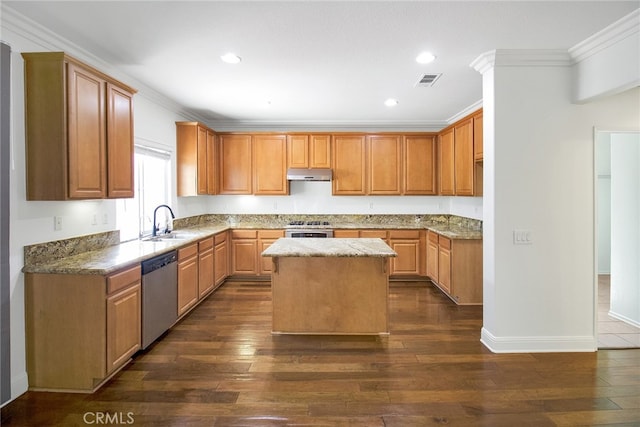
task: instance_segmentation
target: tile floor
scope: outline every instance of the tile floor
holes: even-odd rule
[[[598,346],[600,349],[617,348],[640,348],[640,329],[629,324],[618,320],[609,316],[610,286],[610,275],[600,275],[598,278]]]

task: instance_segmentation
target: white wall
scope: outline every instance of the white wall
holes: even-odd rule
[[[611,297],[610,314],[614,317],[640,327],[640,133],[612,133],[611,138],[611,215],[612,219],[611,240]]]
[[[482,342],[495,352],[538,351],[591,351],[596,349],[595,325],[594,170],[593,128],[604,123],[610,128],[637,128],[640,115],[640,89],[635,89],[585,105],[571,104],[572,75],[568,59],[554,51],[545,56],[538,51],[496,51],[483,56],[475,65],[483,74],[484,116],[484,246],[484,323],[482,333]],[[532,245],[513,245],[513,231],[524,228],[532,232]]]

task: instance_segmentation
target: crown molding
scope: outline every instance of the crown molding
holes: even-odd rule
[[[209,120],[204,122],[213,129],[220,132],[235,131],[294,131],[298,130],[308,132],[337,132],[341,131],[348,132],[393,132],[397,131],[408,132],[437,132],[450,124],[444,121],[381,121],[377,120],[357,121],[323,120],[297,121],[273,121],[251,120],[221,120],[213,121]]]
[[[621,41],[629,37],[636,35],[640,32],[640,8],[639,8],[581,42],[570,48],[568,52],[573,63],[580,62]]]
[[[572,64],[571,59],[567,51],[563,49],[499,49],[483,53],[478,57],[469,65],[482,74],[491,68],[500,67],[567,67]]]
[[[454,115],[447,119],[447,125],[450,125],[458,121],[483,107],[483,100],[481,99]]]
[[[111,64],[72,42],[62,37],[38,23],[26,17],[5,4],[0,4],[0,18],[3,31],[8,30],[29,41],[41,47],[43,51],[63,51],[71,56],[108,74],[128,85],[135,88],[138,92],[135,96],[141,96],[167,109],[185,117],[195,120],[204,121],[204,117],[199,115],[150,87],[141,81],[121,71]]]

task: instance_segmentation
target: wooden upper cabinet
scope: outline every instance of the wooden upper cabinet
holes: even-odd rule
[[[475,161],[483,161],[483,114],[481,113],[473,116],[473,135],[474,157]]]
[[[89,198],[104,198],[106,194],[106,128],[105,105],[105,80],[91,72],[70,62],[68,66],[68,121],[69,125],[68,134],[68,176],[69,182],[68,193],[70,198],[84,199]]]
[[[473,140],[473,119],[468,119],[454,126],[454,135],[455,157],[454,163],[455,175],[455,194],[461,196],[474,196],[474,163]]]
[[[215,165],[215,159],[216,149],[214,132],[198,122],[176,122],[177,152],[177,196],[191,196],[211,194],[216,194]]]
[[[410,195],[437,195],[436,162],[436,138],[433,136],[405,136],[403,140],[403,154],[404,158],[403,181],[403,194]]]
[[[287,138],[287,165],[291,168],[309,168],[309,135],[289,135]]]
[[[309,168],[331,168],[331,135],[310,135],[309,144]]]
[[[134,197],[134,139],[133,116],[133,93],[111,83],[107,83],[107,198],[127,198]]]
[[[218,186],[218,164],[217,166],[218,153],[217,136],[212,130],[208,130],[206,140],[206,157],[207,155],[206,165],[207,175],[206,173],[207,187],[207,194],[218,194],[219,191]]]
[[[439,147],[438,151],[439,155],[439,195],[455,195],[455,169],[454,165],[455,159],[454,132],[452,128],[439,135]]]
[[[335,195],[362,195],[366,194],[366,139],[365,135],[334,135],[332,143],[332,159],[333,169],[332,192]]]
[[[368,194],[377,195],[401,195],[401,185],[402,159],[401,155],[402,145],[402,138],[398,135],[378,136],[374,135],[367,137],[368,147],[367,163],[368,171]]]
[[[133,89],[89,66],[61,52],[46,52],[42,53],[23,53],[25,74],[25,108],[27,200],[96,199],[110,197],[133,197],[133,191]]]
[[[287,162],[287,139],[286,135],[254,135],[252,143],[253,163],[253,184],[254,194],[259,195],[287,195],[289,192],[289,183],[286,176]]]
[[[330,147],[331,135],[289,135],[287,138],[287,163],[289,168],[331,168],[331,152]]]
[[[220,194],[252,194],[252,136],[247,134],[239,135],[219,135],[219,176]]]

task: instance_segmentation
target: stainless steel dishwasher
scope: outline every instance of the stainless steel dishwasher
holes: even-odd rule
[[[142,275],[142,349],[146,348],[173,325],[177,319],[177,251],[171,251],[141,263]]]

